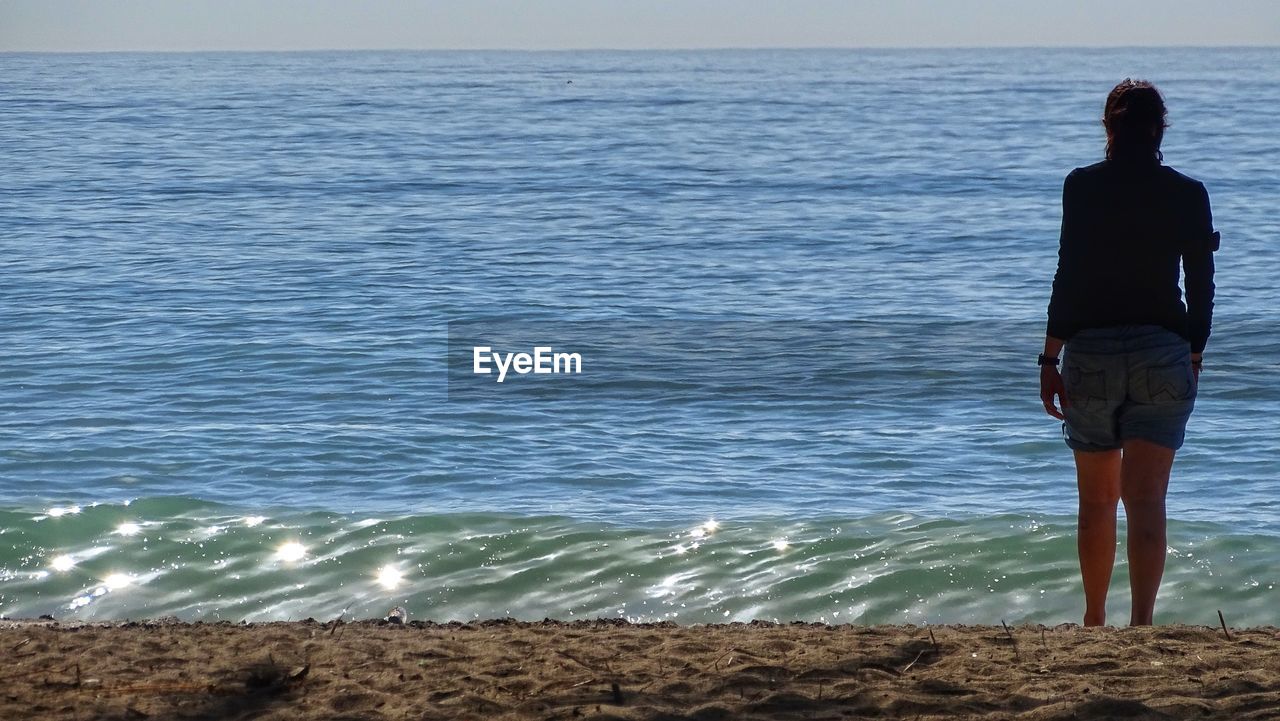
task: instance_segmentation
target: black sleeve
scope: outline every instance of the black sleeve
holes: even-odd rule
[[[1064,181],[1062,199],[1062,219],[1060,235],[1058,264],[1052,286],[1052,292],[1048,308],[1047,335],[1062,340],[1068,340],[1078,329],[1072,315],[1073,299],[1076,295],[1075,260],[1082,248],[1078,238],[1081,226],[1077,196],[1073,180],[1076,175],[1074,171]]]
[[[1185,293],[1188,316],[1188,334],[1192,352],[1203,352],[1210,335],[1215,290],[1214,277],[1215,268],[1213,254],[1218,249],[1219,234],[1213,230],[1212,214],[1208,195],[1203,185],[1198,184],[1196,189],[1195,210],[1182,260],[1186,287]]]

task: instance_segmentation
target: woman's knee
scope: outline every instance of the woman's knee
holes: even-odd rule
[[[1127,488],[1122,491],[1122,499],[1127,512],[1130,516],[1137,512],[1151,512],[1158,511],[1163,512],[1166,500],[1166,494],[1164,488],[1138,487],[1140,488]]]
[[[1114,515],[1117,510],[1121,495],[1107,491],[1086,496],[1082,494],[1079,500],[1079,509],[1081,514],[1096,515]]]
[[[1133,504],[1149,505],[1155,503],[1163,505],[1167,491],[1174,454],[1172,450],[1144,442],[1136,442],[1126,445],[1121,472],[1120,485],[1121,496],[1127,507]]]
[[[1169,472],[1158,469],[1146,469],[1126,468],[1122,476],[1120,486],[1120,495],[1127,508],[1138,504],[1145,505],[1158,504],[1163,506],[1166,497],[1169,479]]]

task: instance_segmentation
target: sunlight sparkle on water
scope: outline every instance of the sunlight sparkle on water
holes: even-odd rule
[[[78,514],[81,510],[79,506],[69,506],[67,507],[54,507],[47,510],[47,515],[54,518],[66,515]]]
[[[255,527],[261,524],[267,520],[264,516],[250,516],[243,519],[244,524],[248,527]]]
[[[690,531],[690,535],[696,539],[702,539],[714,533],[719,527],[719,523],[712,518],[706,522],[696,527]]]
[[[69,570],[74,567],[75,563],[74,559],[70,555],[63,554],[53,558],[50,565],[54,570],[64,572]]]
[[[781,552],[786,550],[789,546],[789,542],[785,539],[777,539],[772,542],[773,548],[777,551]]]
[[[287,562],[294,562],[299,561],[306,556],[307,550],[301,543],[294,541],[290,541],[281,545],[277,550],[275,555],[277,559]]]
[[[133,536],[141,532],[141,527],[138,523],[127,522],[119,525],[115,528],[115,533],[124,536]]]
[[[114,573],[109,575],[102,581],[108,590],[118,590],[131,585],[133,579],[129,575],[121,573]]]
[[[384,588],[390,590],[396,588],[402,581],[402,574],[397,568],[389,564],[383,566],[376,575],[377,583]]]

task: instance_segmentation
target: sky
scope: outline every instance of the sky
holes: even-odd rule
[[[1280,45],[1280,0],[0,0],[0,51],[408,49],[493,49],[850,47],[1149,46]]]

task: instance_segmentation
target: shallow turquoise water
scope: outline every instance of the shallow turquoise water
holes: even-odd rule
[[[56,507],[38,515],[16,512],[0,514],[5,547],[30,549],[0,572],[0,601],[10,616],[116,618],[165,616],[239,620],[379,617],[398,604],[423,619],[618,617],[685,622],[812,619],[835,623],[1053,622],[1074,619],[1077,609],[1074,522],[1071,517],[1004,514],[978,518],[931,518],[902,513],[836,518],[708,519],[699,524],[589,522],[561,516],[466,513],[401,517],[320,511],[247,515],[227,507],[175,497],[88,507]],[[1274,561],[1280,549],[1275,535],[1234,533],[1220,524],[1177,522],[1171,527],[1169,570],[1164,584],[1161,621],[1211,624],[1223,608],[1233,624],[1268,624],[1275,594]],[[1113,622],[1127,619],[1125,564],[1120,562],[1112,598]]]

